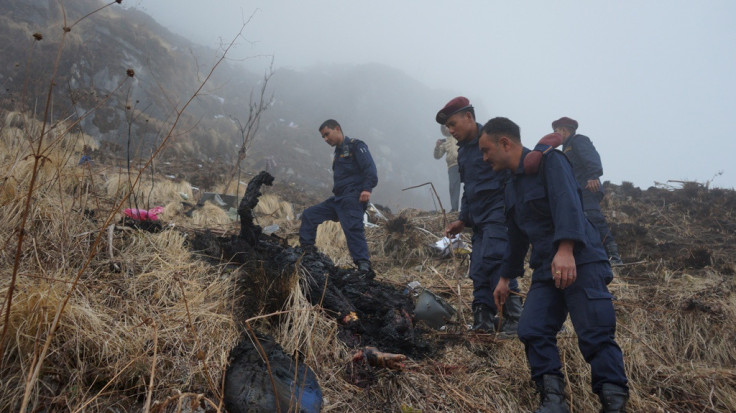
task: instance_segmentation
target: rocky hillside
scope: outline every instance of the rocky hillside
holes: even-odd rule
[[[174,118],[204,79],[220,52],[202,47],[166,30],[144,13],[113,4],[75,24],[78,19],[104,4],[98,0],[83,0],[62,3],[52,0],[7,0],[0,5],[0,105],[4,110],[33,112],[41,116],[49,85],[54,78],[52,119],[80,119],[79,127],[119,160],[146,156],[165,137]],[[378,64],[316,67],[297,71],[280,68],[270,78],[265,96],[267,109],[252,141],[243,167],[254,170],[264,167],[263,157],[272,156],[277,163],[274,172],[279,179],[307,188],[323,196],[330,192],[330,149],[321,140],[315,128],[326,118],[338,118],[348,135],[368,142],[378,166],[380,182],[373,199],[390,207],[411,206],[435,208],[428,190],[401,192],[403,188],[432,180],[443,197],[447,197],[445,163],[432,158],[431,151],[440,131],[433,121],[434,113],[453,93],[434,91],[397,70]],[[263,76],[251,73],[246,66],[225,61],[182,115],[176,132],[159,159],[190,165],[203,165],[211,176],[224,177],[233,167],[242,137],[235,120],[246,123],[251,97],[257,98]],[[191,167],[180,177],[198,185],[207,185]],[[54,69],[64,25],[69,27],[55,76]],[[129,69],[135,74],[131,80],[127,77]]]

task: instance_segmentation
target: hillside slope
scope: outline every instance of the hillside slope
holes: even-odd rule
[[[254,215],[259,226],[279,225],[274,235],[262,238],[243,263],[193,241],[197,238],[234,240],[241,228],[224,210],[211,204],[194,207],[199,194],[189,183],[145,170],[142,179],[101,162],[78,165],[79,153],[88,137],[53,128],[42,147],[48,162],[38,163],[18,136],[38,136],[40,124],[10,113],[0,125],[2,161],[0,195],[0,237],[6,240],[0,255],[0,292],[3,296],[4,345],[0,370],[0,410],[17,411],[24,398],[32,410],[142,411],[149,400],[155,411],[175,411],[179,403],[217,412],[222,395],[221,381],[236,343],[250,343],[245,331],[270,334],[286,353],[313,370],[324,398],[323,411],[348,412],[420,411],[483,412],[531,411],[537,405],[521,342],[468,333],[472,284],[467,277],[467,259],[440,257],[433,249],[446,220],[440,213],[409,209],[371,219],[379,225],[366,230],[377,275],[368,289],[356,291],[366,280],[352,279],[350,269],[329,270],[354,290],[344,295],[377,306],[392,303],[375,294],[380,290],[407,301],[403,292],[408,282],[417,281],[449,302],[459,312],[444,331],[434,331],[398,307],[392,322],[418,347],[404,347],[403,370],[389,370],[366,364],[363,337],[377,320],[337,318],[329,302],[302,289],[303,281],[316,274],[314,256],[302,260],[291,246],[298,236],[297,210],[315,201],[312,195],[281,181],[265,188]],[[631,382],[631,411],[728,412],[736,408],[736,299],[735,264],[736,192],[689,183],[681,189],[662,187],[640,190],[629,185],[609,186],[605,208],[627,265],[620,268],[610,288],[617,298],[618,338]],[[596,411],[598,402],[589,390],[590,371],[577,349],[574,328],[569,324],[559,338],[575,411]],[[351,265],[340,229],[334,224],[320,229],[317,246],[336,264]],[[123,208],[149,208],[163,205],[160,221],[146,226],[124,217]],[[400,351],[386,328],[368,342],[379,350]],[[287,257],[308,266],[281,272],[277,257]],[[37,178],[33,197],[27,197],[35,168]],[[257,248],[284,249],[270,256]],[[528,276],[521,281],[523,291],[528,288]]]
[[[179,411],[182,406],[209,412],[221,411],[222,385],[231,350],[265,332],[297,363],[307,364],[320,384],[326,412],[444,411],[449,412],[529,412],[537,405],[521,342],[467,332],[472,290],[466,257],[441,258],[433,248],[448,218],[435,211],[429,196],[415,201],[425,208],[383,210],[384,219],[373,215],[367,236],[377,275],[374,280],[354,279],[344,241],[336,224],[322,226],[318,235],[319,253],[305,260],[293,246],[298,236],[299,212],[329,192],[329,149],[313,131],[325,116],[341,119],[349,135],[367,140],[380,159],[385,200],[399,199],[400,189],[425,174],[423,152],[435,173],[444,177],[444,163],[429,158],[433,136],[425,147],[421,140],[438,128],[427,117],[439,96],[391,69],[371,65],[275,73],[287,92],[276,94],[238,181],[247,183],[265,156],[278,156],[274,185],[261,188],[264,193],[254,211],[256,224],[276,231],[271,235],[262,234],[241,263],[194,239],[239,241],[240,224],[225,210],[211,203],[195,205],[208,189],[242,195],[246,185],[228,181],[238,134],[223,105],[250,94],[224,90],[230,78],[218,78],[181,122],[166,150],[143,169],[151,148],[173,125],[172,111],[193,93],[198,71],[185,44],[144,33],[153,23],[140,14],[115,14],[114,5],[71,27],[55,83],[48,125],[35,121],[47,108],[44,104],[62,25],[57,1],[2,2],[1,49],[9,54],[1,72],[3,108],[0,113],[0,285],[1,296],[0,411],[94,411]],[[611,284],[619,326],[617,333],[631,382],[630,411],[703,412],[736,412],[736,219],[736,192],[694,183],[645,189],[606,184],[605,209],[626,264]],[[361,333],[385,320],[339,316],[319,295],[302,288],[318,268],[326,290],[333,275],[351,292],[342,296],[374,306],[392,303],[382,297],[412,299],[404,293],[407,283],[417,281],[450,303],[458,312],[443,331],[432,330],[400,306],[384,313],[395,328],[376,331],[409,335],[416,348],[385,346],[408,357],[399,371],[368,364]],[[589,390],[590,372],[577,349],[574,328],[568,323],[559,338],[574,411],[597,411],[598,400]],[[159,44],[167,78],[158,78],[136,41]],[[126,217],[125,210],[164,207],[157,222],[142,223]],[[101,5],[94,0],[66,3],[69,22]],[[104,98],[129,67],[137,73],[124,81],[125,90]],[[287,270],[277,264],[285,257],[297,264]],[[247,82],[236,69],[224,73]],[[80,155],[92,153],[92,161],[80,163]],[[369,342],[382,350],[380,334]],[[178,66],[177,54],[191,65]],[[92,48],[113,45],[107,52]]]
[[[316,129],[327,118],[339,119],[348,135],[368,142],[378,165],[380,182],[373,199],[392,208],[411,206],[434,207],[429,190],[402,192],[402,188],[430,181],[434,183],[443,199],[448,195],[445,162],[432,159],[433,142],[441,136],[433,114],[454,94],[431,89],[399,71],[378,63],[352,66],[325,66],[300,70],[278,69],[270,76],[264,97],[266,109],[242,166],[252,171],[263,167],[266,155],[276,160],[275,174],[282,180],[303,186],[325,197],[331,189],[330,159],[331,149],[322,142]],[[168,134],[168,126],[202,82],[222,51],[207,49],[169,32],[144,13],[111,5],[75,24],[67,35],[53,82],[53,119],[79,119],[79,127],[121,162],[129,158],[144,158]],[[6,110],[35,112],[38,117],[50,83],[66,14],[67,26],[103,4],[98,0],[85,0],[61,3],[47,0],[9,0],[0,5],[0,52],[5,57],[0,64],[0,106]],[[159,159],[188,165],[207,164],[213,175],[222,177],[236,165],[237,153],[244,140],[236,122],[246,123],[251,102],[258,100],[263,78],[237,62],[224,61],[182,114],[177,128]],[[180,177],[201,186],[208,183],[188,166]],[[128,79],[128,69],[136,74]]]

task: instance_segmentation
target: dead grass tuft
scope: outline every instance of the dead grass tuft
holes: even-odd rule
[[[115,227],[110,238],[104,237],[95,254],[92,244],[97,234],[108,230],[97,227],[112,210],[99,175],[93,169],[77,167],[75,155],[65,149],[75,146],[62,139],[78,140],[69,133],[47,151],[29,213],[24,245],[7,325],[6,340],[0,372],[0,411],[15,411],[19,408],[32,362],[44,344],[55,314],[69,293],[70,299],[61,315],[37,386],[32,389],[31,403],[39,409],[50,407],[70,411],[90,405],[102,410],[112,404],[109,394],[120,394],[115,399],[123,400],[132,394],[145,394],[155,355],[153,400],[168,398],[172,388],[199,388],[216,395],[229,352],[240,335],[232,314],[236,284],[227,273],[192,259],[184,243],[185,235],[174,230],[151,234],[124,227]],[[0,193],[3,206],[0,210],[0,236],[4,241],[0,256],[0,292],[3,298],[3,315],[15,256],[16,230],[20,224],[30,172],[29,160],[16,155],[0,165],[0,174],[6,178]],[[159,192],[153,187],[151,199],[164,199],[189,189],[188,184],[178,185],[161,181]],[[72,282],[90,255],[92,260],[71,293]],[[18,115],[10,123],[18,124]]]
[[[192,187],[187,181],[175,182],[165,178],[155,177],[152,181],[150,177],[147,179],[142,179],[135,188],[133,195],[129,201],[132,204],[137,202],[137,207],[146,209],[160,205],[165,205],[171,202],[179,201],[180,202],[185,199],[193,199]],[[129,190],[135,178],[135,174],[132,171],[130,175],[125,172],[113,173],[107,176],[106,187],[107,196],[114,199],[118,199],[124,195]]]
[[[330,221],[326,221],[318,226],[315,244],[319,250],[331,258],[336,266],[348,266],[352,265],[352,259],[347,248],[347,244],[345,236],[339,222]]]
[[[283,201],[277,196],[272,194],[263,194],[260,198],[258,203],[254,211],[256,215],[268,217],[276,221],[281,220],[281,221],[285,220],[289,221],[293,220],[295,216],[294,209],[291,203]]]
[[[225,210],[209,202],[205,202],[204,206],[195,210],[192,215],[192,222],[196,227],[203,228],[208,228],[227,229],[232,223],[232,221]]]

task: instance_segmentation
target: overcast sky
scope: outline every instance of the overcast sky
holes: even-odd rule
[[[522,141],[530,144],[551,130],[550,121],[566,115],[581,123],[578,132],[590,136],[602,157],[605,179],[617,184],[627,180],[643,188],[669,180],[695,180],[726,188],[736,188],[736,32],[736,1],[538,1],[330,0],[128,0],[128,6],[139,8],[173,31],[209,47],[232,40],[244,20],[253,16],[233,57],[274,55],[274,67],[298,68],[321,63],[382,63],[399,69],[432,88],[451,91],[448,100],[460,93],[484,110],[477,113],[480,122],[495,116],[507,116],[521,125]],[[257,61],[244,62],[258,71]],[[427,122],[433,122],[434,113],[427,113]]]

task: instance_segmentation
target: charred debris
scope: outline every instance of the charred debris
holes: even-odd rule
[[[225,400],[230,411],[245,411],[247,406],[259,406],[263,411],[285,409],[297,399],[300,411],[319,411],[321,396],[314,372],[302,364],[294,372],[295,364],[270,336],[252,331],[246,320],[259,314],[280,312],[287,300],[293,275],[298,274],[301,291],[312,305],[319,305],[338,322],[338,338],[355,351],[346,380],[358,386],[369,386],[374,380],[373,369],[401,370],[404,359],[419,360],[435,353],[438,349],[427,337],[431,332],[414,320],[414,302],[404,289],[375,279],[375,273],[361,273],[354,269],[337,267],[328,256],[319,252],[290,246],[281,237],[266,234],[254,222],[253,211],[258,202],[263,186],[271,186],[275,178],[263,170],[250,181],[238,208],[241,226],[238,235],[219,236],[209,231],[195,233],[190,242],[190,248],[205,259],[217,265],[224,263],[239,271],[238,288],[244,298],[239,309],[244,327],[242,340],[230,354],[231,361],[226,373]],[[273,322],[279,322],[279,317],[272,317]],[[295,386],[294,377],[300,378]]]

